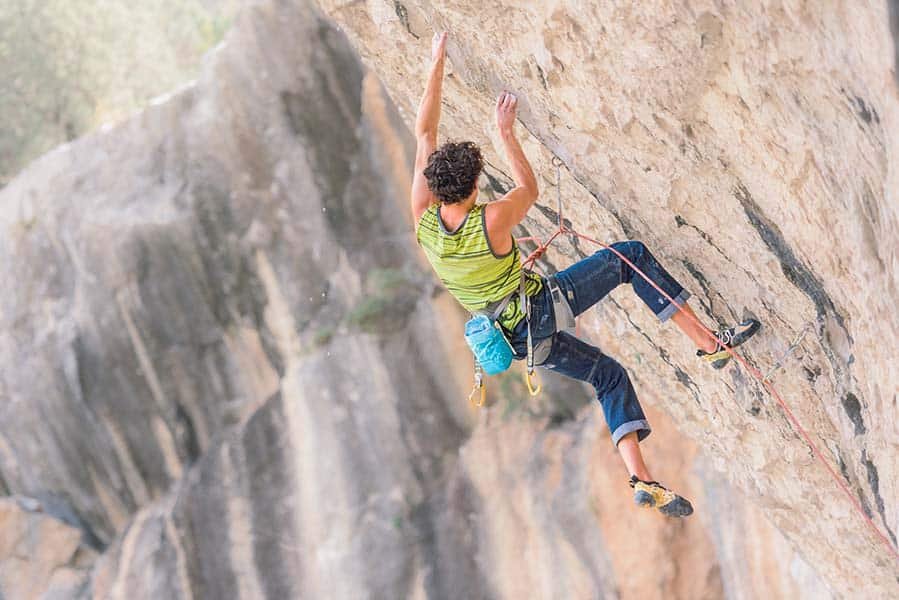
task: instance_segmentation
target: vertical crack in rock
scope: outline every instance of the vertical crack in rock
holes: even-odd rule
[[[679,228],[685,226],[690,228],[697,232],[704,241],[716,251],[723,258],[729,263],[741,269],[748,279],[758,286],[758,281],[753,273],[734,262],[731,256],[719,247],[708,233],[687,221],[680,215],[675,215],[675,222]],[[728,311],[733,312],[728,305]]]
[[[842,452],[838,450],[835,454],[836,454],[838,461],[841,474],[844,479],[854,491],[865,513],[869,518],[873,518],[873,512],[871,509],[870,504],[860,484],[854,481],[849,472],[847,464],[843,456]]]
[[[444,579],[449,582],[455,582],[455,586],[446,590],[444,595],[434,596],[438,598],[500,598],[501,594],[494,588],[485,572],[483,556],[484,550],[479,547],[479,532],[486,529],[484,521],[489,521],[489,512],[484,510],[485,500],[478,490],[467,470],[460,462],[450,477],[435,507],[435,512],[440,520],[441,537],[438,541],[441,561],[439,568],[446,572]]]
[[[855,95],[854,100],[858,109],[858,115],[866,124],[870,124],[872,121],[872,116],[879,124],[879,118],[873,106],[869,108],[865,103],[863,99]]]
[[[853,482],[849,473],[847,464],[844,459],[841,452],[837,452],[837,456],[841,473],[846,482],[852,486]]]
[[[182,533],[183,529],[179,528],[175,516],[170,512],[161,516],[162,525],[164,533],[164,539],[168,540],[168,544],[172,551],[173,576],[169,580],[173,586],[178,586],[181,593],[189,598],[194,598],[198,597],[194,579],[189,576],[189,570],[193,565],[194,557],[187,554],[188,546],[185,542],[185,537]]]
[[[833,302],[818,279],[804,263],[798,259],[777,225],[764,214],[747,189],[741,182],[732,190],[735,197],[741,204],[750,223],[756,230],[762,240],[777,258],[785,277],[812,300],[820,319],[828,314],[832,315],[848,335],[843,317],[837,310]]]
[[[833,335],[845,336],[843,341],[851,347],[853,341],[842,316],[818,279],[806,265],[796,256],[776,224],[766,217],[743,184],[739,183],[734,189],[734,195],[741,204],[749,220],[763,241],[778,259],[785,277],[811,300],[815,307],[820,329],[819,336],[822,340],[821,347],[833,367],[838,382],[845,377],[845,386],[852,382],[846,370],[853,360],[853,355],[838,357],[834,344],[842,341]],[[862,401],[852,393],[846,393],[841,399],[843,407],[853,424],[855,435],[862,435],[867,431],[861,413]],[[867,470],[869,484],[875,497],[880,515],[895,545],[897,539],[888,527],[884,511],[884,504],[879,492],[879,480],[876,468],[863,451],[862,460]],[[843,476],[854,486],[866,512],[871,514],[870,506],[860,487],[851,481],[845,462],[840,456],[840,465]],[[806,370],[807,378],[812,382],[821,371]],[[842,335],[832,327],[828,327],[828,323],[835,323],[842,331]]]
[[[795,254],[777,225],[766,216],[752,197],[748,189],[741,182],[733,188],[733,195],[740,202],[751,225],[755,228],[761,239],[778,260],[784,276],[810,299],[815,307],[819,328],[818,336],[821,341],[821,347],[830,362],[838,382],[849,388],[851,377],[846,371],[855,358],[850,352],[854,340],[849,332],[843,317],[817,277]]]
[[[415,381],[415,374],[428,372],[427,366],[419,361],[418,357],[424,356],[424,350],[418,337],[409,334],[405,327],[406,353],[402,359],[385,346],[391,343],[389,339],[382,340],[385,355],[404,361],[402,367],[398,364],[388,370],[396,390],[410,390],[397,398],[399,436],[409,458],[409,465],[416,483],[423,497],[411,507],[409,516],[416,533],[414,539],[419,548],[419,555],[424,574],[423,582],[427,597],[444,597],[452,595],[454,582],[447,577],[440,560],[437,514],[430,500],[440,489],[445,479],[444,451],[449,451],[455,456],[467,437],[466,433],[455,426],[447,427],[438,438],[427,427],[423,428],[412,419],[402,418],[406,414],[417,414],[424,409],[441,411],[434,422],[449,424],[454,423],[443,404],[430,405],[426,408],[417,404],[418,395],[411,391],[421,388],[421,384]],[[414,569],[410,568],[404,585],[410,594],[414,584]],[[409,357],[414,357],[411,365]]]
[[[730,260],[729,255],[723,251],[720,247],[716,245],[709,234],[698,227],[688,222],[680,215],[675,215],[675,222],[678,228],[686,226],[696,231],[700,236],[704,240],[720,254],[728,260]]]
[[[74,363],[76,385],[73,390],[77,400],[84,409],[88,417],[98,425],[104,422],[95,412],[91,402],[93,396],[92,383],[97,373],[101,372],[107,368],[98,357],[91,353],[87,344],[81,335],[76,335],[72,342],[71,347]],[[115,475],[120,473],[127,474],[132,467],[141,482],[150,481],[150,474],[143,470],[141,461],[131,461],[130,465],[124,464],[119,452],[111,450],[106,457],[116,466],[112,471],[113,479],[109,482],[115,487],[123,502],[130,507],[137,507],[140,503],[137,496],[141,493],[133,489],[127,476],[120,478]],[[87,522],[88,518],[82,518],[81,522]],[[124,452],[129,452],[131,448],[125,448]],[[109,435],[114,435],[102,430],[100,430]]]
[[[298,592],[293,587],[292,561],[284,557],[285,552],[297,552],[293,544],[298,530],[296,507],[278,500],[279,494],[295,487],[289,459],[291,453],[296,451],[285,431],[288,418],[284,409],[285,396],[279,391],[265,401],[265,410],[257,410],[243,429],[240,440],[241,451],[235,453],[237,459],[245,463],[240,470],[246,473],[246,486],[251,490],[256,501],[249,503],[252,534],[252,556],[257,574],[268,598],[285,598],[295,596]],[[298,555],[295,559],[297,564],[303,560]],[[239,573],[239,565],[235,565],[234,573]]]
[[[189,414],[182,405],[179,403],[175,405],[175,427],[179,448],[183,448],[186,453],[187,463],[191,464],[197,460],[201,454],[201,450],[195,426]]]
[[[620,310],[630,324],[650,345],[658,354],[662,361],[672,368],[678,381],[691,392],[696,403],[701,405],[698,385],[694,382],[690,376],[677,365],[673,363],[667,351],[662,347],[657,345],[631,318],[627,311],[611,297],[607,297],[612,303],[616,307]]]
[[[879,269],[885,273],[889,270],[885,257],[878,242],[880,237],[878,231],[882,226],[877,200],[870,184],[867,180],[862,180],[863,186],[859,201],[859,222],[862,232],[862,239],[871,258],[877,261]]]
[[[98,535],[87,520],[83,519],[74,508],[68,496],[65,492],[60,493],[56,492],[45,491],[33,494],[33,498],[39,501],[41,511],[81,531],[83,544],[99,553],[105,552],[107,545]]]
[[[540,83],[544,90],[548,90],[548,85],[544,70],[542,68],[539,64],[535,64],[539,79]]]
[[[416,34],[412,31],[409,19],[408,9],[400,1],[394,1],[394,8],[397,16],[409,34],[413,36],[416,39],[420,39],[420,36]]]
[[[314,52],[324,54],[314,58],[309,65],[318,94],[295,93],[288,91],[281,92],[281,99],[286,116],[294,133],[304,138],[312,160],[317,186],[321,191],[326,216],[338,242],[342,244],[365,237],[352,228],[360,220],[353,218],[354,207],[346,200],[345,192],[352,176],[354,160],[360,149],[359,128],[362,118],[362,83],[364,76],[363,68],[341,33],[324,21],[320,21]],[[333,123],[343,123],[342,127],[334,127]]]
[[[871,489],[874,496],[877,508],[884,526],[894,546],[897,546],[897,539],[894,533],[890,528],[885,513],[885,507],[883,498],[880,493],[879,486],[879,478],[877,469],[873,462],[868,458],[866,450],[862,449],[861,459],[866,468],[868,481]]]
[[[185,575],[187,580],[186,590],[190,599],[200,598],[203,591],[202,587],[201,564],[201,553],[198,549],[195,536],[197,532],[187,518],[183,510],[179,510],[181,504],[184,500],[186,490],[193,482],[185,478],[175,487],[171,500],[172,512],[169,517],[170,526],[177,534],[177,542],[183,556],[179,570],[183,583]],[[217,574],[216,578],[220,581],[227,579],[227,575]],[[192,466],[191,469],[199,472],[200,468]],[[221,528],[220,531],[227,531],[227,528]],[[199,459],[204,460],[205,456]]]
[[[279,379],[283,378],[286,373],[286,362],[280,351],[275,333],[270,328],[268,324],[265,320],[265,307],[269,305],[264,286],[261,286],[261,297],[258,304],[255,305],[252,312],[253,324],[258,331],[261,347],[267,361],[278,375]],[[328,290],[326,285],[324,293],[326,298]],[[258,281],[258,277],[253,277]]]
[[[855,428],[855,435],[861,435],[866,433],[866,429],[861,412],[861,405],[857,397],[849,391],[841,399],[843,407],[848,416],[853,423]]]
[[[708,316],[720,324],[722,324],[722,319],[715,315],[711,295],[711,291],[709,282],[700,270],[690,261],[682,258],[681,262],[687,270],[694,278],[698,283],[702,289],[705,300],[704,302],[700,297],[699,301]]]
[[[816,365],[812,369],[806,366],[802,366],[803,372],[806,378],[810,383],[814,384],[818,377],[821,375],[822,371],[820,367]]]
[[[236,297],[237,281],[242,265],[241,255],[236,251],[230,233],[236,229],[235,220],[228,201],[229,190],[224,187],[224,170],[223,166],[210,164],[206,167],[215,173],[210,178],[191,184],[191,194],[194,199],[192,207],[195,219],[195,229],[196,243],[202,251],[198,253],[207,285],[203,286],[205,300],[215,319],[224,329],[234,323],[234,313],[228,299]],[[152,294],[156,282],[147,280],[153,258],[153,243],[160,240],[138,239],[135,243],[140,275],[138,281],[142,293]]]
[[[856,94],[849,91],[843,87],[840,87],[840,91],[845,97],[849,103],[851,109],[859,119],[866,126],[870,126],[872,122],[876,125],[880,125],[881,121],[876,109],[870,102],[866,102],[863,98]]]
[[[503,182],[495,175],[491,173],[491,169],[497,171],[497,174],[507,178],[506,174],[499,170],[488,162],[485,161],[489,168],[484,168],[484,174],[488,181],[488,183],[494,192],[499,195],[505,195],[511,188],[511,182],[507,184]]]
[[[560,492],[549,497],[549,507],[557,516],[561,539],[568,544],[578,562],[587,573],[594,589],[594,598],[605,598],[604,592],[615,577],[604,569],[602,561],[598,561],[594,547],[590,540],[591,535],[589,530],[584,528],[577,513],[583,509],[574,505]],[[562,480],[573,488],[581,483],[584,472],[582,462],[584,437],[575,437],[567,451],[561,455]],[[536,443],[536,447],[543,447],[544,441],[552,438],[544,433]],[[573,425],[569,432],[583,428],[582,423]],[[544,469],[551,466],[545,463],[540,468],[545,473]]]
[[[535,204],[534,207],[552,223],[557,226],[559,220],[559,216],[558,212],[544,205]],[[563,218],[562,221],[565,227],[572,228],[572,223],[568,218]]]
[[[734,190],[734,197],[740,202],[747,217],[769,250],[776,256],[785,277],[811,300],[820,317],[831,313],[843,329],[846,327],[842,316],[818,279],[804,263],[798,259],[776,224],[763,214],[761,209],[752,197],[745,185],[738,183]]]

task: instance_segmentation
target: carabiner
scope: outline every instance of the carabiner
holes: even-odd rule
[[[537,380],[537,385],[536,389],[533,387],[531,379],[534,372],[526,370],[525,373],[525,380],[530,396],[537,396],[541,392],[542,388],[542,384],[540,381],[539,377],[533,377]]]

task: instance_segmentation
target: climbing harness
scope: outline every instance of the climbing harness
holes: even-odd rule
[[[870,516],[866,513],[859,500],[851,491],[827,460],[822,452],[769,379],[770,374],[764,375],[739,354],[726,342],[717,338],[715,334],[669,295],[654,281],[618,250],[600,241],[580,233],[565,225],[562,214],[561,192],[560,188],[562,160],[554,156],[552,163],[556,168],[556,176],[558,207],[558,227],[544,243],[536,237],[517,238],[518,242],[532,241],[538,245],[523,262],[523,268],[534,264],[544,254],[551,243],[560,236],[566,234],[593,244],[612,252],[672,304],[708,336],[716,341],[767,390],[781,408],[798,434],[810,448],[816,458],[823,466],[854,507],[856,511],[888,549],[893,557],[899,560],[899,553],[885,534],[881,532]]]
[[[550,277],[547,282],[553,305],[553,310],[555,318],[556,331],[568,331],[570,332],[576,328],[576,320],[570,305],[564,296],[562,291],[555,279]]]

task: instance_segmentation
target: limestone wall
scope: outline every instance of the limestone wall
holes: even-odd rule
[[[566,216],[576,228],[603,239],[640,238],[695,292],[695,306],[709,323],[755,313],[766,325],[746,356],[772,378],[887,536],[897,530],[896,393],[899,376],[882,344],[895,336],[897,177],[894,158],[899,116],[886,8],[701,5],[497,4],[326,3],[271,1],[252,3],[196,81],[115,126],[55,149],[0,191],[0,493],[18,498],[0,502],[0,596],[71,598],[618,598],[895,597],[897,566],[813,459],[772,400],[735,365],[717,373],[698,363],[677,332],[657,324],[626,287],[615,292],[581,322],[581,332],[628,367],[655,428],[645,450],[658,477],[694,499],[696,516],[678,522],[632,508],[625,473],[586,389],[549,377],[544,397],[528,401],[517,371],[491,381],[491,405],[478,413],[465,404],[472,364],[460,334],[464,316],[435,282],[414,242],[406,205],[413,145],[406,125],[419,93],[432,29],[452,30],[443,135],[480,141],[490,163],[483,190],[488,197],[508,184],[490,115],[494,92],[511,87],[523,97],[520,131],[539,172],[544,196],[523,229],[539,235],[555,226],[553,153],[567,161],[562,188]],[[591,249],[563,241],[540,266],[559,269]]]

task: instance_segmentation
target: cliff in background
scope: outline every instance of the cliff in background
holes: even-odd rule
[[[748,356],[774,379],[884,530],[897,531],[896,372],[873,335],[897,330],[886,293],[895,293],[897,250],[894,151],[899,113],[886,58],[891,48],[885,11],[817,15],[721,13],[529,13],[479,6],[476,11],[386,3],[325,6],[383,78],[399,112],[340,31],[306,2],[257,2],[242,15],[225,45],[209,56],[200,79],[125,122],[61,147],[36,162],[0,192],[0,358],[0,493],[13,496],[0,502],[0,596],[59,598],[707,598],[896,596],[896,567],[761,390],[735,365],[719,374],[697,364],[674,331],[659,326],[624,288],[583,319],[582,332],[629,367],[655,428],[645,448],[657,476],[694,498],[698,514],[681,522],[636,510],[600,412],[579,386],[547,377],[547,394],[528,401],[517,371],[491,381],[492,406],[476,412],[465,404],[472,363],[461,339],[462,314],[422,264],[406,214],[412,143],[404,123],[417,100],[433,28],[453,30],[444,116],[445,133],[482,142],[491,166],[482,191],[489,197],[507,184],[490,116],[494,92],[508,86],[522,94],[524,147],[540,169],[544,198],[525,228],[535,234],[553,227],[551,150],[566,160],[563,187],[566,216],[579,229],[607,240],[639,236],[690,285],[709,320],[753,311],[768,325]],[[563,242],[542,265],[552,271],[590,250]],[[808,44],[831,69],[803,69]],[[874,48],[846,43],[854,29]]]

